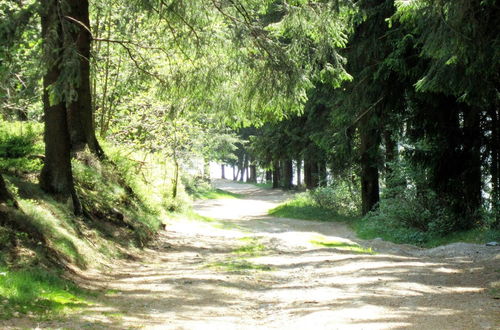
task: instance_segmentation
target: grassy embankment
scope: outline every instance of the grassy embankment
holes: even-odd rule
[[[269,211],[269,214],[278,217],[322,221],[336,221],[348,224],[356,232],[357,236],[363,239],[373,239],[378,237],[384,240],[400,244],[412,244],[424,247],[434,247],[456,242],[462,242],[483,244],[490,241],[500,241],[500,231],[491,229],[479,228],[462,232],[456,232],[443,236],[434,234],[430,232],[423,232],[413,228],[407,228],[382,221],[375,221],[367,218],[341,215],[332,210],[321,207],[306,193],[296,195],[293,199],[288,201]]]
[[[0,122],[0,170],[6,181],[9,190],[19,205],[18,209],[10,205],[2,205],[0,224],[0,312],[0,319],[22,316],[47,319],[91,304],[96,293],[81,289],[68,276],[68,270],[75,269],[104,268],[118,258],[123,258],[139,252],[170,217],[170,210],[182,208],[188,198],[181,188],[181,201],[169,199],[172,167],[158,158],[130,153],[125,156],[119,149],[104,145],[107,159],[101,162],[88,153],[81,153],[73,161],[73,170],[77,192],[85,209],[85,216],[74,216],[70,204],[53,198],[38,187],[38,175],[43,163],[43,128],[41,124]]]

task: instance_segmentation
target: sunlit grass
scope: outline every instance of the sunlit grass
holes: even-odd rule
[[[244,197],[242,196],[244,195],[234,193],[220,189],[212,189],[214,190],[209,190],[198,193],[193,195],[196,199],[236,199]]]
[[[294,198],[279,205],[268,212],[271,215],[277,217],[299,219],[305,220],[328,221],[352,221],[357,218],[352,217],[342,216],[337,214],[331,210],[317,206],[307,194],[308,193],[302,193],[294,196]]]
[[[64,312],[70,310],[80,308],[91,305],[89,300],[91,294],[79,288],[72,283],[60,278],[55,274],[43,269],[28,269],[16,271],[11,271],[4,267],[0,267],[0,306],[0,319],[7,319],[24,315],[42,317],[50,317]]]
[[[243,241],[248,243],[232,251],[233,254],[249,257],[254,257],[262,255],[265,252],[266,248],[262,243],[260,243],[258,239],[254,237],[244,237],[239,240]]]
[[[316,246],[324,247],[329,248],[334,248],[342,250],[350,251],[355,253],[366,254],[376,254],[371,248],[366,248],[354,243],[350,243],[338,241],[329,240],[324,237],[319,237],[319,236],[309,241],[310,243]]]

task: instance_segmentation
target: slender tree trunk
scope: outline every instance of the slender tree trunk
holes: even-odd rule
[[[280,187],[280,170],[279,161],[273,161],[272,178],[272,188],[275,189]]]
[[[61,75],[61,61],[64,49],[62,23],[60,19],[62,12],[58,0],[44,0],[42,4],[41,22],[44,45],[44,56],[46,63],[47,71],[43,79],[43,91],[44,125],[45,159],[40,178],[40,184],[43,190],[52,194],[62,200],[72,198],[75,214],[81,214],[81,205],[75,191],[72,172],[70,151],[71,146],[65,102],[60,96],[56,96],[53,87]]]
[[[222,179],[226,179],[225,174],[225,166],[223,163],[221,166],[221,177]]]
[[[302,161],[303,160],[299,159],[297,161],[297,187],[301,187],[302,184],[301,179]]]
[[[243,158],[241,171],[240,175],[240,179],[239,181],[243,182],[245,178],[245,175],[247,170],[248,164],[248,160],[246,156],[244,154]]]
[[[327,185],[328,181],[328,174],[327,169],[326,162],[322,162],[318,163],[318,169],[319,181],[318,185],[322,187],[324,187]]]
[[[177,160],[175,156],[174,157],[174,174],[172,192],[172,197],[175,199],[177,196],[178,192],[178,188],[179,170],[179,165]]]
[[[309,161],[305,160],[304,163],[304,182],[306,189],[312,189],[312,171],[311,164]]]
[[[74,43],[78,54],[79,66],[79,82],[76,86],[77,99],[70,104],[68,108],[68,125],[71,141],[71,150],[74,152],[81,150],[88,146],[90,150],[100,158],[104,158],[104,153],[99,144],[95,135],[94,120],[92,105],[92,92],[90,82],[90,60],[91,40],[89,14],[89,4],[88,0],[67,0],[69,11],[66,15],[70,17],[71,24],[69,29],[71,38],[66,38],[66,48],[69,49],[74,46],[68,43]]]
[[[237,172],[236,171],[234,164],[232,167],[233,177],[233,181],[237,181],[236,180],[238,176]]]
[[[374,208],[379,201],[379,178],[378,163],[380,139],[380,135],[378,130],[370,125],[370,118],[366,116],[360,121],[360,138],[361,168],[362,211],[362,215],[366,214]]]

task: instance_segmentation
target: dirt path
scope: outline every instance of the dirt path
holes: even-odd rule
[[[156,243],[146,251],[141,259],[117,265],[109,274],[98,278],[109,290],[95,305],[65,320],[36,323],[41,328],[74,328],[121,329],[136,328],[159,329],[434,329],[494,329],[500,327],[500,303],[498,291],[492,290],[500,279],[500,248],[460,244],[429,250],[387,243],[379,240],[367,241],[356,240],[352,231],[343,224],[272,218],[267,215],[267,210],[287,198],[283,193],[259,189],[249,185],[218,182],[220,188],[246,195],[244,199],[206,200],[195,204],[197,212],[218,221],[181,221],[171,224]],[[376,255],[336,248],[323,248],[310,243],[316,239],[358,244],[375,249]],[[33,321],[17,320],[10,328],[34,327]]]

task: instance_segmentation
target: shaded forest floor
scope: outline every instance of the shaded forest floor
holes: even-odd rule
[[[45,321],[33,317],[0,321],[0,328],[70,328],[113,329],[135,328],[182,329],[302,329],[310,327],[317,329],[392,329],[397,328],[434,329],[494,329],[500,326],[500,248],[460,243],[428,250],[376,240],[366,241],[356,239],[354,234],[344,223],[306,221],[269,217],[266,212],[288,198],[283,192],[262,189],[251,185],[219,181],[218,188],[244,195],[241,199],[204,200],[196,203],[194,210],[206,218],[198,220],[179,220],[170,224],[157,240],[142,253],[114,265],[106,272],[87,272],[80,277],[80,282],[101,292],[89,306],[55,320]]]

